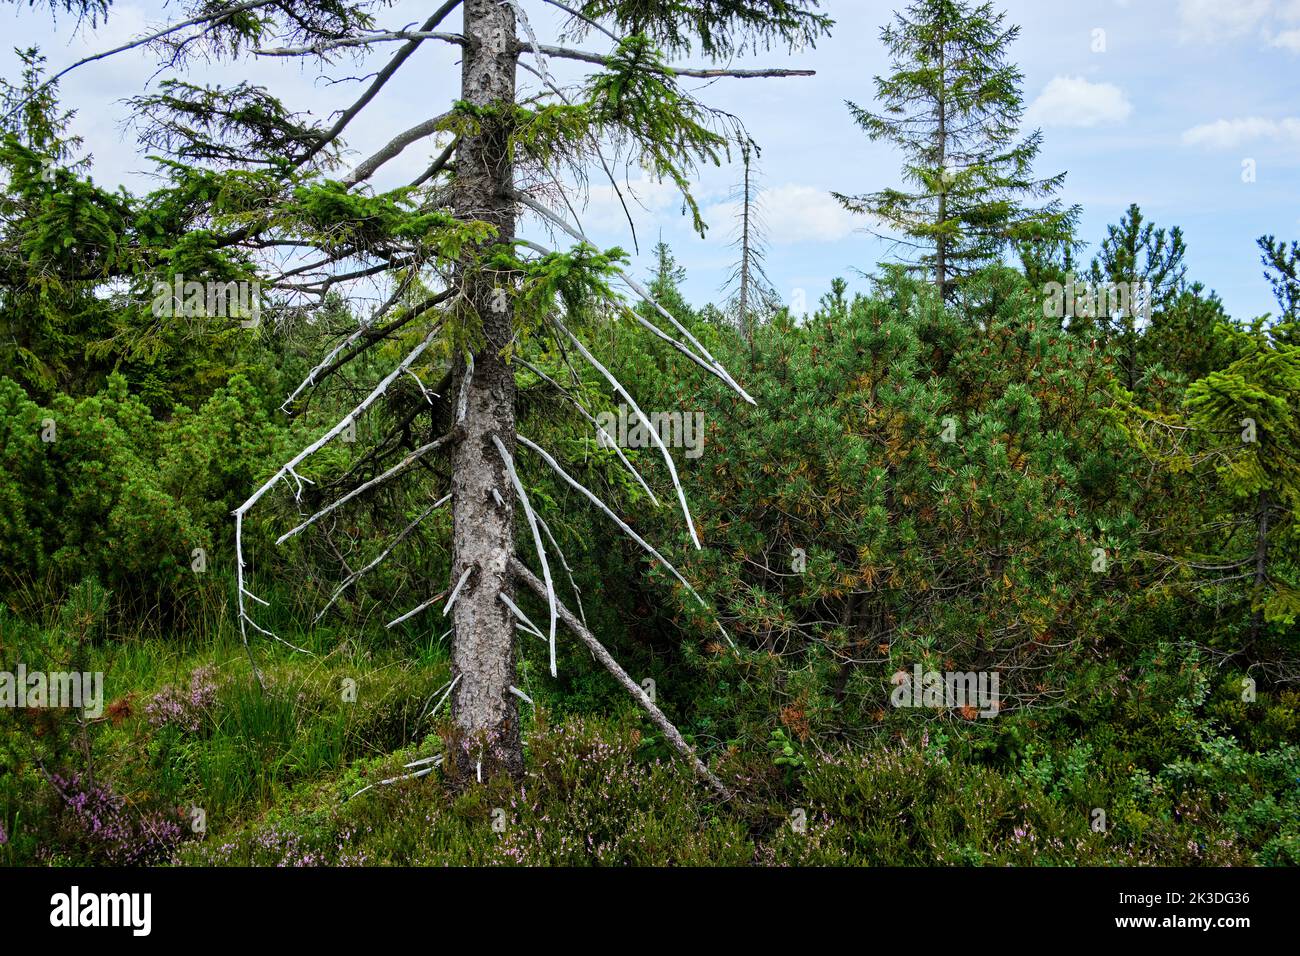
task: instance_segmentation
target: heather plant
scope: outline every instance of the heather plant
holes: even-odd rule
[[[167,684],[145,704],[144,712],[149,723],[153,727],[174,726],[192,733],[198,732],[214,706],[216,701],[218,686],[215,680],[216,668],[208,664],[195,669],[190,675],[188,691],[179,690],[171,684]]]
[[[410,781],[372,789],[325,812],[284,816],[208,846],[187,848],[187,858],[203,863],[280,865],[421,864],[616,865],[744,865],[752,860],[753,848],[743,823],[711,809],[689,773],[677,763],[638,758],[640,732],[634,720],[606,724],[575,717],[552,726],[537,726],[530,741],[529,771],[520,783],[501,778],[487,782],[483,788],[463,793],[435,780]],[[394,773],[380,763],[367,773],[372,779]]]
[[[136,807],[102,781],[95,781],[85,774],[73,773],[69,775],[53,774],[48,779],[58,805],[55,811],[51,842],[39,852],[46,863],[64,862],[126,866],[168,862],[186,832],[182,825],[184,815],[155,808],[145,809]]]

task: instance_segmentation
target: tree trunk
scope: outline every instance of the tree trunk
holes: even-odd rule
[[[751,366],[756,362],[752,321],[749,312],[750,250],[750,152],[747,146],[743,151],[744,165],[744,176],[742,206],[742,250],[738,308],[742,330],[750,350]]]
[[[945,47],[947,37],[945,32],[939,43],[939,57],[940,91],[937,104],[938,120],[936,137],[937,143],[940,189],[938,207],[938,223],[941,228],[945,225],[947,217],[947,200],[948,182],[946,178],[947,166],[947,138]],[[947,240],[944,234],[937,235],[936,248],[936,284],[942,300],[947,298]]]
[[[1256,513],[1257,533],[1255,555],[1255,569],[1252,593],[1252,601],[1257,602],[1261,599],[1264,585],[1267,579],[1267,562],[1268,556],[1267,539],[1269,527],[1269,516],[1272,504],[1268,489],[1262,489],[1258,492]],[[1257,609],[1252,612],[1249,636],[1250,645],[1254,647],[1258,640],[1263,624],[1263,609]]]
[[[515,387],[513,371],[502,356],[512,337],[513,308],[506,277],[484,273],[474,268],[472,251],[456,276],[469,306],[481,319],[481,338],[474,338],[474,359],[467,389],[461,436],[454,453],[453,492],[454,548],[451,577],[455,584],[467,568],[472,571],[454,605],[453,677],[456,681],[452,707],[456,736],[454,754],[457,773],[485,780],[498,772],[522,775],[523,761],[517,702],[509,689],[516,679],[513,617],[499,596],[511,590],[510,561],[514,554],[512,485],[491,436],[513,451],[515,431]],[[508,242],[515,234],[515,209],[507,195],[512,176],[507,149],[509,108],[484,120],[481,130],[462,137],[457,153],[454,207],[461,218],[488,221],[498,228],[497,242]],[[496,0],[465,0],[462,99],[480,108],[513,104],[515,97],[515,15],[511,7]],[[460,362],[455,396],[459,397],[468,368]]]

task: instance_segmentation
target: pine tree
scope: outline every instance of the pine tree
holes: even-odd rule
[[[665,308],[680,319],[689,314],[691,310],[680,289],[686,278],[686,270],[679,263],[667,243],[660,239],[652,250],[654,265],[650,278],[648,288],[655,303]],[[653,311],[646,302],[639,307]]]
[[[702,499],[699,518],[713,547],[690,558],[744,654],[743,666],[774,675],[755,689],[780,702],[754,718],[771,721],[782,707],[798,708],[819,737],[853,733],[887,718],[890,673],[920,663],[941,670],[998,670],[1008,708],[1047,703],[1078,670],[1077,650],[1099,639],[1124,602],[1120,556],[1133,546],[1125,501],[1135,459],[1111,413],[1110,368],[1103,355],[1049,326],[1010,270],[989,272],[964,287],[991,304],[982,329],[955,308],[941,308],[929,283],[894,272],[880,277],[870,295],[847,296],[844,282],[837,280],[805,323],[757,329],[756,407],[732,411],[723,392],[708,382],[694,383],[690,404],[705,408],[711,422],[709,468],[688,477],[718,489]],[[1089,568],[1095,547],[1105,548],[1110,563],[1103,574]],[[738,736],[767,737],[769,724]],[[663,402],[681,385],[664,382]]]
[[[926,273],[947,298],[961,278],[999,258],[1008,246],[1068,237],[1074,212],[1053,199],[1037,209],[1024,204],[1048,198],[1060,188],[1065,173],[1037,180],[1031,168],[1042,142],[1041,130],[1018,140],[1022,112],[1021,72],[1006,61],[1007,50],[1019,33],[1019,26],[1003,27],[1004,14],[994,14],[991,2],[973,7],[963,0],[916,0],[880,32],[894,71],[889,77],[875,77],[876,96],[883,110],[877,114],[848,101],[851,115],[872,141],[883,140],[897,146],[904,155],[903,178],[912,190],[892,188],[857,196],[833,194],[848,210],[880,220],[904,244],[917,250],[916,268]]]
[[[1153,313],[1149,325],[1142,331],[1138,344],[1138,370],[1140,379],[1158,376],[1162,380],[1170,373],[1177,377],[1180,389],[1222,367],[1232,360],[1231,345],[1224,338],[1219,327],[1231,322],[1218,295],[1198,282],[1193,282]],[[1140,383],[1150,386],[1157,384],[1153,382]]]
[[[792,70],[685,69],[670,65],[668,57],[695,52],[719,61],[755,47],[811,45],[831,26],[814,0],[585,0],[572,9],[565,36],[594,39],[602,50],[539,45],[522,4],[497,0],[446,0],[415,30],[376,30],[373,4],[351,0],[198,3],[193,17],[138,40],[163,45],[170,54],[158,92],[134,100],[145,145],[166,154],[172,194],[189,202],[187,248],[254,259],[281,315],[320,309],[329,293],[387,274],[402,291],[418,277],[437,290],[413,306],[398,294],[325,356],[285,404],[291,412],[337,370],[367,353],[381,355],[390,370],[343,419],[285,464],[236,511],[237,541],[247,515],[273,489],[287,487],[310,514],[280,540],[299,535],[380,484],[427,474],[411,466],[440,452],[450,457],[453,554],[450,579],[392,626],[438,606],[453,624],[451,706],[455,729],[450,769],[464,780],[522,771],[516,632],[521,623],[516,583],[539,593],[549,620],[543,631],[554,676],[557,621],[563,619],[711,786],[722,787],[660,711],[560,601],[554,588],[539,518],[527,492],[528,468],[552,472],[630,530],[544,448],[517,432],[516,358],[585,360],[629,406],[634,400],[582,340],[612,316],[634,311],[612,288],[618,278],[645,299],[651,295],[623,271],[623,250],[593,248],[577,224],[549,205],[564,175],[580,180],[612,155],[676,186],[697,230],[706,228],[690,188],[697,166],[719,163],[746,138],[737,118],[710,109],[683,90],[682,78],[796,75]],[[285,56],[325,62],[350,52],[379,50],[394,41],[398,47],[327,126],[288,108],[266,88],[242,82],[228,88],[197,86],[175,74],[192,56]],[[459,91],[445,106],[394,137],[349,171],[340,174],[342,136],[420,46],[448,42],[461,51]],[[314,454],[391,399],[395,380],[447,377],[426,433],[384,435],[365,459],[370,479],[330,485],[325,501],[303,480],[324,478]],[[748,400],[731,375],[670,312],[655,310],[653,320],[635,312],[639,324]],[[449,139],[417,179],[393,189],[377,190],[372,179],[394,156],[440,133]],[[238,562],[238,617],[243,635],[269,633],[255,621],[250,569],[241,550]],[[577,243],[567,251],[553,250],[523,233],[525,210]],[[547,70],[551,58],[595,65],[584,82],[562,89]],[[660,440],[658,447],[695,546],[699,543],[672,456]],[[515,554],[518,527],[541,568],[539,577]],[[298,250],[287,265],[265,254],[274,249]],[[457,10],[463,19],[460,32],[442,32]],[[521,71],[539,80],[537,89],[521,90]],[[155,267],[164,274],[173,264],[161,256]]]
[[[1076,257],[1078,249],[1082,244],[1071,238],[1021,243],[1018,252],[1022,270],[1029,288],[1037,293],[1043,292],[1050,284],[1057,283],[1063,287],[1075,280],[1078,264]]]
[[[1257,645],[1267,624],[1292,626],[1300,617],[1300,457],[1300,345],[1294,344],[1296,330],[1284,323],[1271,328],[1258,319],[1247,328],[1219,327],[1238,357],[1226,367],[1192,384],[1186,398],[1191,424],[1212,439],[1208,455],[1228,502],[1222,522],[1205,521],[1218,529],[1215,535],[1227,553],[1211,564],[1226,581],[1245,583],[1239,591],[1249,607],[1248,642],[1256,656],[1267,651]]]
[[[1152,309],[1163,307],[1184,288],[1186,269],[1184,262],[1186,247],[1180,226],[1167,231],[1145,220],[1137,204],[1131,204],[1117,225],[1109,225],[1098,254],[1092,261],[1090,273],[1094,282],[1126,282],[1147,288]]]
[[[1261,261],[1265,268],[1265,277],[1269,282],[1284,320],[1295,321],[1300,318],[1300,241],[1292,241],[1288,247],[1286,243],[1276,241],[1274,236],[1266,235],[1257,239],[1257,244],[1262,251]]]

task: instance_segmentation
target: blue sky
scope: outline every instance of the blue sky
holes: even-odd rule
[[[1043,175],[1067,171],[1062,200],[1083,206],[1080,234],[1092,250],[1131,201],[1160,226],[1182,225],[1188,247],[1188,276],[1218,291],[1232,315],[1247,317],[1274,310],[1253,243],[1261,233],[1300,239],[1300,0],[1097,0],[1062,4],[1012,0],[997,6],[1023,30],[1010,55],[1023,71],[1028,125],[1042,127],[1046,140],[1036,168]],[[859,276],[891,253],[830,198],[830,190],[856,194],[898,184],[899,157],[887,145],[869,143],[847,116],[845,98],[871,108],[874,76],[890,69],[877,35],[896,4],[827,0],[825,7],[838,25],[816,48],[793,55],[773,51],[732,64],[815,68],[815,78],[712,81],[692,84],[707,103],[739,115],[762,148],[763,209],[770,236],[768,272],[785,301],[815,302],[836,275],[861,288]],[[740,170],[727,167],[703,171],[695,188],[711,226],[707,239],[694,237],[673,190],[632,170],[624,173],[640,205],[635,211],[642,253],[662,234],[688,272],[687,297],[696,302],[715,300],[732,258],[730,193]],[[97,182],[144,188],[149,167],[134,145],[121,100],[144,90],[157,66],[148,52],[133,51],[74,71],[62,83],[65,104],[79,109],[76,127],[94,156]],[[25,6],[0,11],[7,41],[0,55],[0,75],[17,77],[13,46],[40,45],[54,69],[138,35],[178,8],[149,0],[115,6],[107,23],[94,30]],[[349,143],[361,156],[399,131],[441,111],[455,95],[459,77],[454,47],[427,44],[351,129]],[[291,108],[322,116],[351,102],[357,84],[331,85],[321,78],[363,75],[392,54],[390,44],[360,63],[345,60],[326,68],[274,58],[196,66],[190,80],[205,83],[262,82],[280,94]],[[579,207],[587,233],[598,243],[632,246],[613,191],[593,179],[588,203]],[[421,143],[385,168],[377,184],[394,185],[420,173],[434,146]],[[403,0],[378,17],[382,25],[400,28],[424,18],[432,4]],[[543,42],[554,38],[555,11],[538,0],[521,0]],[[578,76],[575,64],[551,62],[556,77]],[[520,231],[553,245],[535,221]],[[605,46],[588,37],[587,48],[604,53]]]

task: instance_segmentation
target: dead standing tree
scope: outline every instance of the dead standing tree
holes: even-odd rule
[[[752,362],[754,358],[754,328],[779,308],[779,297],[766,273],[767,238],[766,225],[763,219],[759,178],[756,166],[758,147],[750,142],[741,145],[742,165],[742,179],[733,192],[730,200],[736,205],[734,247],[740,255],[722,287],[723,293],[730,293],[730,306],[734,311],[737,325],[748,344]]]
[[[688,329],[661,308],[655,323],[631,308],[614,282],[649,302],[649,293],[622,270],[620,251],[599,252],[586,241],[568,196],[596,168],[619,190],[613,171],[621,161],[677,185],[699,231],[704,227],[689,188],[692,172],[746,139],[737,119],[701,106],[680,84],[684,78],[803,76],[809,71],[676,67],[667,58],[695,54],[716,62],[752,50],[810,45],[830,28],[815,0],[539,0],[527,7],[567,16],[562,41],[598,40],[603,53],[539,42],[529,13],[519,0],[448,0],[416,28],[377,28],[372,12],[385,5],[351,0],[197,0],[184,18],[111,52],[148,47],[165,55],[161,91],[135,100],[144,143],[184,161],[170,167],[173,191],[189,198],[190,227],[206,231],[209,256],[256,267],[275,296],[301,310],[323,306],[327,294],[387,276],[394,293],[328,353],[284,404],[291,413],[337,371],[381,344],[399,343],[406,352],[350,412],[285,464],[235,511],[239,623],[246,646],[252,633],[280,639],[258,623],[243,539],[245,517],[271,491],[284,483],[304,503],[304,462],[390,398],[394,382],[413,378],[428,398],[420,370],[440,372],[435,355],[451,362],[449,427],[412,448],[384,439],[367,454],[370,478],[328,484],[331,498],[279,539],[292,537],[440,452],[450,456],[454,555],[447,589],[397,618],[394,624],[440,604],[454,616],[452,704],[456,772],[476,776],[523,771],[515,685],[517,630],[548,640],[553,674],[557,623],[562,620],[629,692],[700,776],[721,792],[725,790],[662,713],[557,597],[542,531],[558,551],[513,462],[523,448],[596,506],[694,594],[686,579],[541,446],[517,434],[515,368],[530,343],[548,342],[588,363],[632,409],[656,441],[693,541],[700,546],[671,456],[631,396],[582,342],[583,314],[625,314],[749,401],[753,401]],[[367,56],[392,44],[399,46],[328,127],[300,118],[260,86],[200,87],[179,78],[190,57],[285,57],[328,62],[343,54]],[[460,95],[335,179],[344,132],[425,43],[453,43],[461,52]],[[397,189],[377,192],[369,183],[385,163],[439,133],[450,139],[419,178]],[[521,209],[578,243],[565,253],[519,235]],[[530,622],[513,598],[516,581],[537,593],[549,610],[544,628]],[[597,68],[584,81],[564,87],[551,75],[551,60],[581,61]],[[515,553],[516,500],[542,575],[538,578]],[[368,566],[348,575],[338,593],[380,561],[412,530],[408,525]],[[461,32],[448,32],[446,22],[460,10]]]

